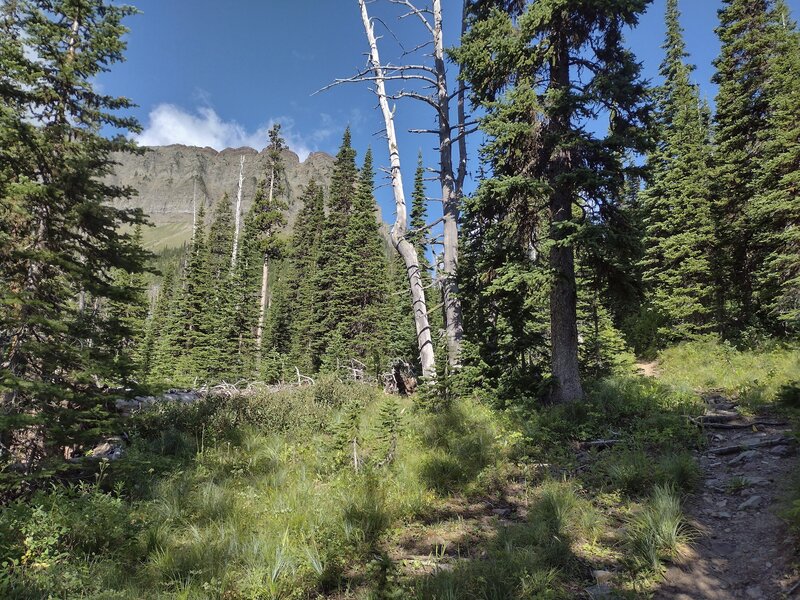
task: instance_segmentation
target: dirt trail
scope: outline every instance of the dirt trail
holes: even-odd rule
[[[777,512],[798,467],[797,448],[788,425],[773,424],[780,420],[770,416],[755,419],[769,424],[739,427],[755,420],[742,418],[734,404],[717,395],[705,398],[708,405],[706,420],[717,423],[703,425],[709,437],[709,446],[698,458],[704,480],[700,490],[686,504],[687,515],[699,533],[686,557],[667,571],[665,581],[654,597],[659,600],[776,600],[786,598],[800,598],[800,576],[793,569],[793,539]],[[743,446],[735,451],[722,450],[733,446]],[[788,442],[774,443],[787,436]]]

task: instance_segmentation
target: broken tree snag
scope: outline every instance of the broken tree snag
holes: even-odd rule
[[[463,327],[462,311],[456,275],[458,264],[458,226],[463,184],[466,172],[465,117],[463,97],[463,84],[459,81],[457,121],[456,126],[451,126],[450,92],[448,88],[444,48],[442,6],[441,0],[433,0],[433,46],[434,68],[437,84],[437,96],[436,101],[438,117],[440,165],[439,173],[443,207],[443,264],[442,290],[444,301],[448,359],[451,366],[457,366],[460,362]],[[454,170],[452,132],[458,131],[458,174]],[[462,8],[462,34],[466,25],[466,2]]]
[[[235,224],[231,264],[231,271],[235,268],[238,251],[238,247],[241,227],[241,209],[242,199],[243,177],[243,173],[245,157],[242,154],[240,164],[240,170],[238,184],[237,199],[235,213]]]
[[[717,455],[726,455],[759,448],[770,447],[782,445],[788,445],[795,444],[796,440],[794,438],[786,437],[782,437],[774,439],[757,442],[728,446],[718,448],[710,450],[710,453]]]
[[[375,89],[384,121],[390,161],[390,168],[392,188],[395,201],[396,217],[390,236],[393,245],[405,263],[412,297],[414,318],[423,377],[435,378],[435,360],[424,287],[422,281],[417,250],[405,238],[407,230],[407,206],[404,193],[399,150],[395,128],[393,111],[390,107],[385,84],[386,76],[380,61],[380,57],[373,25],[366,6],[366,0],[359,0],[363,26],[370,47],[369,60],[370,69],[374,76]]]

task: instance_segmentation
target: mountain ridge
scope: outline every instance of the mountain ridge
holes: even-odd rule
[[[144,233],[144,245],[152,250],[178,247],[187,241],[191,234],[194,208],[205,207],[207,214],[213,209],[213,205],[227,193],[235,204],[238,186],[241,156],[245,157],[242,198],[244,213],[251,206],[259,179],[265,176],[267,165],[267,152],[248,147],[219,149],[173,144],[166,146],[146,147],[143,154],[118,154],[113,157],[118,163],[106,180],[110,184],[133,187],[138,193],[129,199],[120,201],[119,206],[126,208],[141,208],[149,217],[152,224]],[[287,149],[282,154],[286,172],[285,185],[288,204],[287,229],[291,229],[301,206],[299,199],[306,185],[313,180],[327,191],[335,158],[323,152],[313,152],[302,162],[296,153]]]

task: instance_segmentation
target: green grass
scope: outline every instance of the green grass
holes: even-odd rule
[[[568,582],[580,577],[580,562],[576,553],[581,544],[596,541],[605,525],[603,517],[573,482],[549,480],[537,487],[526,522],[503,528],[495,540],[489,544],[484,560],[464,562],[451,571],[443,571],[420,580],[413,589],[413,597],[420,598],[453,599],[485,598],[489,599],[526,598],[556,599],[573,597],[567,586]]]
[[[680,345],[663,351],[659,358],[660,379],[682,389],[702,391],[717,390],[725,395],[737,398],[744,404],[756,407],[776,400],[782,388],[788,388],[800,378],[800,350],[797,346],[772,343],[755,350],[739,350],[729,345],[710,338],[705,340]]]
[[[327,387],[249,399],[202,401],[189,406],[164,405],[134,418],[129,424],[136,441],[124,459],[107,467],[100,483],[72,488],[57,487],[1,509],[0,516],[0,560],[9,568],[0,578],[0,597],[9,598],[74,597],[298,598],[369,585],[369,574],[382,540],[398,525],[430,511],[436,500],[468,490],[480,494],[482,475],[500,463],[502,428],[496,415],[473,401],[457,401],[445,412],[433,414],[415,412],[410,399],[387,411],[387,399],[369,387],[331,384]],[[384,430],[386,414],[400,414],[393,461],[386,461],[388,436]],[[355,408],[356,420],[349,426],[345,448],[339,447],[341,424]],[[359,458],[357,471],[349,457],[354,439]]]
[[[683,516],[679,497],[671,487],[658,485],[654,488],[652,494],[645,504],[629,519],[626,535],[626,542],[628,549],[628,559],[635,571],[650,574],[661,574],[665,568],[665,563],[679,557],[691,539],[688,527]]]
[[[204,400],[191,405],[160,405],[125,422],[131,443],[124,458],[105,467],[98,481],[72,486],[58,485],[0,509],[0,597],[11,598],[310,598],[334,595],[344,598],[570,598],[592,584],[587,567],[618,571],[617,583],[652,580],[690,539],[680,511],[680,494],[693,490],[699,474],[690,450],[703,442],[686,417],[699,414],[704,407],[687,382],[622,376],[587,384],[588,400],[582,404],[497,411],[476,399],[456,400],[432,412],[413,399],[388,398],[372,388],[323,379],[318,386],[249,398]],[[429,538],[448,528],[461,532],[470,557],[431,574],[411,572],[396,558],[401,538],[413,531],[429,531]],[[522,508],[512,520],[470,513],[475,506],[497,506],[509,493]],[[581,441],[615,439],[618,443],[604,450],[581,450]],[[446,545],[437,542],[431,560],[445,560]]]

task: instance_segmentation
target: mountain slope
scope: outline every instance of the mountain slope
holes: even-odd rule
[[[240,148],[218,151],[207,147],[203,148],[180,145],[147,148],[143,155],[120,155],[116,157],[119,162],[114,174],[107,178],[110,183],[132,186],[139,194],[121,206],[142,208],[155,226],[144,231],[145,245],[152,250],[177,247],[189,239],[191,232],[194,197],[198,208],[203,203],[208,214],[210,207],[227,192],[235,204],[241,156],[245,156],[243,194],[243,205],[246,212],[252,202],[258,179],[263,177],[266,165],[266,152],[258,152],[251,148]],[[313,153],[302,163],[294,152],[285,150],[283,156],[286,167],[286,187],[289,197],[288,227],[291,227],[300,208],[298,199],[303,189],[312,179],[327,190],[330,180],[334,158],[324,153]]]

